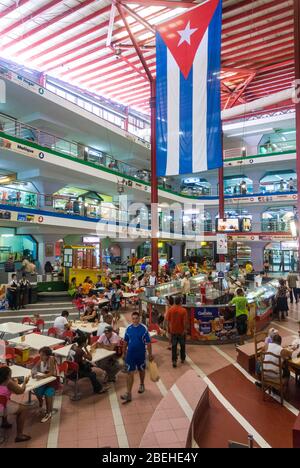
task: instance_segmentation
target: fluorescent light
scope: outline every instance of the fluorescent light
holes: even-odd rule
[[[14,237],[14,234],[1,234],[1,237],[5,238],[9,238]]]
[[[230,137],[245,136],[252,134],[257,134],[261,133],[262,134],[269,131],[273,131],[273,128],[267,128],[263,129],[259,129],[246,132],[242,132],[230,135],[226,135],[230,138]]]

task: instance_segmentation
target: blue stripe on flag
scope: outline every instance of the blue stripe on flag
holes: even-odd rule
[[[167,124],[168,110],[167,95],[168,97],[167,80],[167,48],[159,33],[156,34],[157,56],[156,63],[157,71],[156,94],[156,142],[157,140],[156,147],[157,153],[156,157],[157,161],[157,176],[163,176],[166,174],[167,160],[167,144],[168,128]]]
[[[208,35],[208,68],[207,91],[207,147],[208,151],[207,158],[208,170],[222,167],[223,163],[222,156],[222,145],[221,141],[222,137],[221,110],[221,93],[219,75],[221,68],[221,35],[222,1],[220,0],[219,4],[216,10],[213,18],[209,26]]]
[[[179,174],[188,174],[193,172],[193,165],[192,161],[193,149],[193,67],[187,79],[180,72],[180,121],[179,126],[180,130],[179,151]]]

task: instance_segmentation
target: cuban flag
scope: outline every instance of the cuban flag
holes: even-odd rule
[[[222,157],[221,106],[220,72],[221,66],[222,0],[209,0],[204,3],[159,26],[156,37],[157,65],[157,103],[156,107],[157,176],[164,176],[197,173],[221,167],[223,163]]]

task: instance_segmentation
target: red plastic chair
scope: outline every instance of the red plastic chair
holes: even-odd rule
[[[99,337],[100,336],[95,336],[91,335],[90,338],[90,345],[92,345],[96,343],[98,341]]]
[[[160,335],[161,331],[159,326],[156,324],[151,324],[150,326],[149,324],[148,330],[149,332],[154,331],[158,334],[156,335]],[[155,338],[151,337],[151,343],[155,343],[158,341]]]
[[[29,359],[26,363],[26,367],[30,367],[31,368],[35,367],[40,361],[40,356],[38,355],[35,356],[30,358]]]
[[[15,359],[15,348],[10,347],[6,347],[5,349],[5,353],[4,358],[6,361],[7,365],[9,365],[10,361],[14,361]]]
[[[35,330],[42,332],[40,333],[44,333],[45,323],[46,322],[42,319],[38,319],[36,323],[37,329]]]
[[[52,337],[57,338],[58,334],[58,330],[56,328],[52,327],[48,329],[47,335]]]
[[[29,317],[24,317],[22,320],[22,324],[31,324],[31,318]]]
[[[6,415],[6,411],[8,400],[8,399],[6,396],[2,395],[0,395],[0,406],[3,406],[4,410],[3,408],[2,416],[1,414],[0,417],[5,417]],[[3,430],[3,434],[0,438],[0,443],[3,443],[7,441],[8,439],[8,438],[5,433],[5,430]]]
[[[77,363],[69,361],[65,361],[63,364],[67,366],[66,368],[65,377],[66,381],[70,380],[74,382],[75,386],[74,387],[74,394],[69,398],[73,401],[77,401],[81,399],[81,395],[78,391],[79,371],[79,366]]]
[[[75,333],[71,330],[66,330],[62,335],[62,339],[68,338],[72,338],[71,339],[75,337]]]

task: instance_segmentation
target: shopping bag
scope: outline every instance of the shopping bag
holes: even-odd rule
[[[150,361],[149,363],[149,367],[150,377],[151,381],[155,382],[159,381],[160,378],[157,365],[154,361]]]

